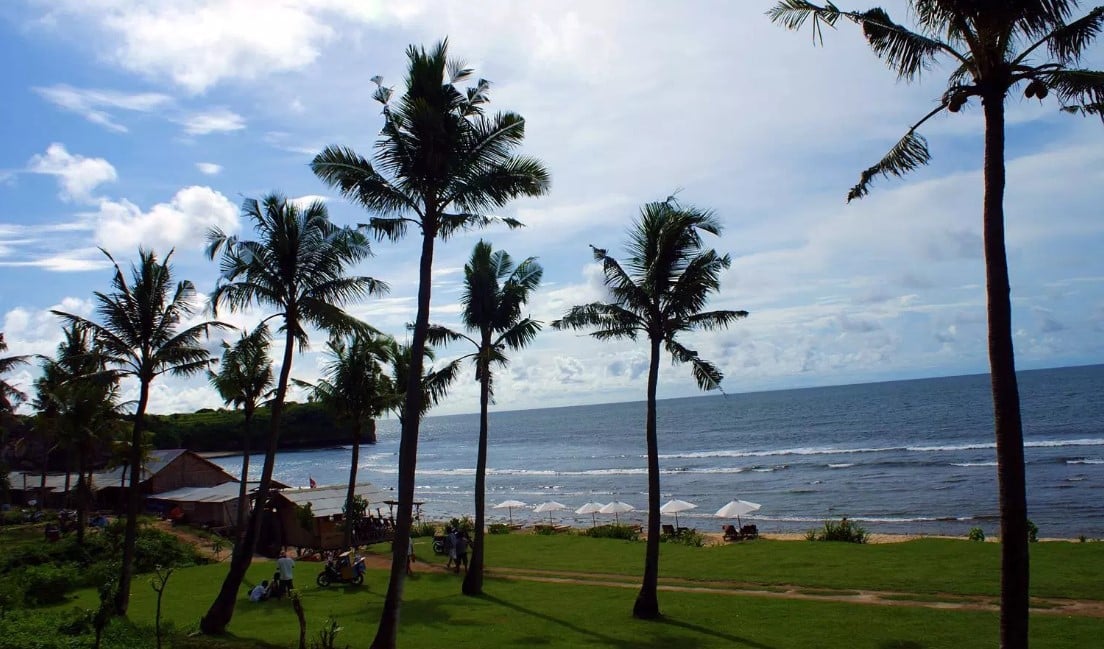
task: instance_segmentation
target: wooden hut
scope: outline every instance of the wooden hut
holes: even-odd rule
[[[316,550],[332,550],[344,547],[343,511],[347,494],[347,485],[330,485],[311,488],[286,489],[276,492],[270,501],[274,520],[261,544],[263,546],[280,546]],[[370,483],[361,483],[356,486],[355,493],[368,502],[370,511],[395,496],[391,490],[384,490]],[[376,521],[380,534],[363,535],[358,541],[363,544],[388,541],[392,538],[383,521]]]
[[[146,497],[184,488],[209,487],[238,482],[235,477],[216,464],[194,452],[185,449],[151,450],[142,468],[140,479],[140,489]],[[129,466],[124,466],[107,471],[93,473],[92,485],[97,492],[96,499],[100,507],[108,507],[125,502],[125,492],[130,483]]]

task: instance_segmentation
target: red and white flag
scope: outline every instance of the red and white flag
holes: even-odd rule
[[[316,488],[317,486],[316,482],[313,478],[313,477],[309,476],[308,478],[309,482],[309,487],[312,488]]]

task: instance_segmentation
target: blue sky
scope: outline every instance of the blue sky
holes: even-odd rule
[[[773,26],[762,14],[773,2],[373,2],[361,0],[55,0],[0,4],[0,93],[0,318],[11,352],[52,354],[61,334],[52,307],[91,316],[93,290],[108,290],[110,273],[98,246],[129,263],[140,245],[174,253],[176,272],[208,294],[217,269],[201,255],[204,229],[212,225],[241,232],[241,200],[277,190],[291,197],[323,197],[340,225],[366,220],[366,213],[336,196],[309,173],[308,161],[327,143],[348,145],[367,155],[381,123],[370,77],[401,84],[405,47],[449,36],[452,51],[492,82],[492,108],[518,111],[528,119],[524,152],[543,159],[553,175],[549,196],[515,203],[503,213],[528,224],[522,231],[489,230],[456,238],[437,248],[432,320],[455,326],[462,265],[480,236],[517,257],[537,256],[545,269],[545,283],[531,303],[532,316],[548,323],[574,304],[604,298],[588,243],[618,251],[640,204],[679,192],[681,200],[715,210],[727,229],[710,244],[734,257],[713,308],[747,308],[752,316],[727,331],[690,336],[686,341],[723,368],[729,392],[987,371],[980,223],[981,114],[977,104],[926,126],[934,163],[903,181],[879,181],[871,197],[846,206],[845,191],[941,95],[941,70],[907,86],[875,59],[851,24],[825,34],[825,45]],[[1016,97],[1009,98],[1007,219],[1018,365],[1025,368],[1104,362],[1104,130],[1099,121],[1061,115],[1054,104]],[[641,399],[647,365],[645,346],[596,342],[574,333],[546,331],[496,379],[497,407],[512,409]],[[417,250],[415,240],[381,244],[358,272],[389,282],[391,295],[349,306],[354,314],[400,337],[414,314]],[[156,384],[151,408],[159,413],[218,406],[217,396],[203,381],[166,378]],[[688,369],[662,365],[660,397],[695,394]],[[464,381],[438,413],[476,411],[477,387]],[[314,350],[295,359],[293,376],[315,379],[325,338],[316,334]],[[266,313],[225,314],[236,326],[250,326]],[[1104,68],[1104,47],[1095,46],[1086,66]],[[36,373],[30,367],[9,377],[26,388]],[[906,19],[905,2],[883,3],[900,20]],[[467,350],[445,349],[443,359]]]

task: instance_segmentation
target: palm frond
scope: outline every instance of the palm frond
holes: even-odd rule
[[[1038,78],[1046,83],[1054,92],[1063,105],[1063,111],[1085,115],[1098,115],[1104,120],[1104,72],[1084,69],[1063,69],[1039,73]]]
[[[910,81],[917,79],[925,69],[929,68],[936,62],[938,55],[949,49],[948,45],[937,40],[914,32],[894,22],[885,11],[879,8],[875,8],[861,14],[862,19],[855,19],[862,27],[865,37],[877,56],[885,61],[889,67],[897,72],[899,79]]]
[[[361,205],[367,209],[385,215],[400,215],[409,211],[420,214],[420,206],[400,190],[385,179],[373,166],[371,162],[348,147],[328,146],[311,161],[311,169],[319,179],[328,185],[337,189],[345,197]]]
[[[851,188],[847,196],[847,202],[866,196],[869,192],[870,183],[878,176],[886,177],[893,176],[900,177],[906,173],[926,164],[931,160],[926,141],[913,127],[898,142],[879,162],[863,171],[858,184]]]
[[[687,320],[691,328],[703,330],[716,330],[726,328],[737,321],[748,317],[749,312],[745,310],[722,310],[718,311],[705,312],[692,315]]]
[[[428,328],[426,342],[430,345],[438,346],[456,342],[467,341],[478,347],[478,344],[472,338],[443,326],[430,323]]]
[[[627,338],[635,340],[638,335],[648,333],[647,324],[641,317],[629,310],[615,304],[599,303],[573,306],[563,317],[550,323],[554,329],[570,329],[574,330],[595,328],[591,335],[600,340],[619,338]]]
[[[1083,53],[1095,40],[1104,28],[1104,6],[1100,6],[1093,9],[1085,16],[1075,21],[1060,27],[1052,32],[1041,41],[1046,43],[1052,56],[1063,64],[1069,64],[1079,59]],[[1022,60],[1022,56],[1017,61]]]
[[[766,12],[772,23],[779,24],[793,31],[800,30],[808,20],[812,18],[812,28],[814,43],[823,43],[822,25],[833,28],[843,14],[834,4],[828,1],[824,7],[803,0],[782,0]]]
[[[512,327],[501,334],[498,340],[498,344],[510,349],[516,350],[525,347],[533,341],[541,330],[543,326],[541,322],[530,318],[526,318],[519,321]]]
[[[672,337],[664,340],[666,350],[671,354],[673,363],[687,363],[691,365],[692,372],[699,389],[706,390],[719,389],[723,376],[719,369],[711,362],[701,358],[697,351],[687,348]]]

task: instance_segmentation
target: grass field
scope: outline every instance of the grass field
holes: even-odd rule
[[[643,544],[572,536],[488,536],[487,555],[493,572],[482,598],[470,598],[459,594],[460,577],[423,564],[406,589],[399,643],[405,647],[646,647],[688,649],[711,647],[770,649],[837,647],[881,649],[929,649],[997,645],[997,612],[964,608],[933,608],[998,593],[998,546],[940,539],[867,546],[827,543],[759,541],[711,549],[664,544],[661,565],[663,583],[686,590],[664,590],[660,595],[663,621],[641,622],[630,617],[643,557]],[[300,561],[296,573],[312,639],[330,615],[343,627],[336,646],[366,647],[374,634],[386,584],[386,571],[370,569],[365,587],[317,588],[313,582],[319,565]],[[1032,545],[1033,596],[1104,601],[1104,544],[1049,543]],[[165,596],[164,617],[181,630],[192,629],[211,601],[225,573],[225,564],[182,569],[173,575]],[[236,639],[294,647],[298,627],[288,600],[251,603],[242,594],[230,630]],[[1033,648],[1096,648],[1104,634],[1104,616],[1054,614],[1044,602],[1030,620]],[[131,619],[152,623],[156,599],[142,577],[133,590]],[[832,596],[848,597],[861,590],[895,593],[880,605],[830,600]],[[694,592],[695,587],[728,583],[763,592]],[[592,574],[575,580],[539,581],[542,570]],[[249,572],[250,583],[272,576],[272,562],[259,562]],[[428,549],[428,539],[417,540],[419,558],[442,564]],[[71,605],[93,607],[96,594],[84,590]],[[197,637],[187,646],[206,646]],[[786,590],[800,597],[783,597]]]

